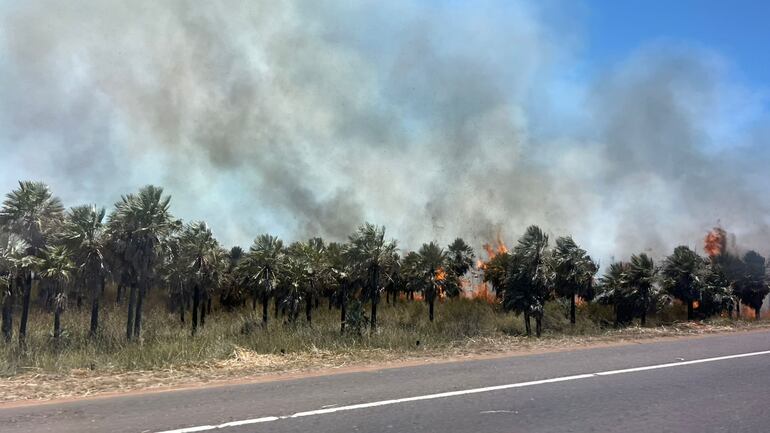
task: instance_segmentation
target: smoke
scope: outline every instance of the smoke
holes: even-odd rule
[[[630,54],[626,60],[591,73],[581,69],[582,37],[579,6],[544,7],[539,3],[475,2],[473,8],[452,2],[431,6],[408,0],[389,2],[296,1],[124,2],[36,1],[0,5],[0,143],[4,156],[0,185],[9,191],[19,178],[47,180],[69,205],[92,201],[109,206],[121,195],[150,182],[166,186],[178,217],[207,220],[225,244],[248,245],[255,234],[268,231],[292,240],[317,235],[340,240],[365,219],[382,225],[409,250],[432,238],[444,242],[461,235],[479,247],[500,232],[511,242],[530,224],[538,224],[554,235],[571,234],[595,256],[605,260],[645,250],[661,256],[680,243],[700,247],[703,234],[717,222],[759,251],[770,241],[762,164],[769,131],[758,126],[766,119],[762,96],[736,82],[727,62],[705,49],[662,42]]]

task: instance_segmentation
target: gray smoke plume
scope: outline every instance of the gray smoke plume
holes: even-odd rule
[[[718,221],[750,247],[765,251],[770,235],[763,183],[769,132],[760,96],[732,82],[730,68],[714,53],[692,47],[663,44],[641,49],[622,62],[592,74],[579,73],[581,35],[578,6],[543,7],[537,3],[481,2],[427,6],[415,1],[375,2],[312,1],[109,1],[35,1],[0,4],[0,146],[4,155],[0,187],[10,190],[18,178],[47,180],[69,205],[92,201],[109,206],[121,195],[150,182],[167,187],[178,217],[207,220],[224,243],[248,245],[255,234],[268,231],[292,240],[317,235],[340,240],[365,220],[385,225],[407,250],[433,239],[445,242],[461,235],[477,246],[494,239],[498,230],[511,243],[530,224],[538,224],[554,235],[571,234],[603,262],[643,250],[662,256],[681,243],[700,249],[703,236]]]

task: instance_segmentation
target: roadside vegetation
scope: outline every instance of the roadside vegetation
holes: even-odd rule
[[[0,300],[2,304],[2,339],[0,343],[0,373],[7,376],[33,371],[64,372],[75,369],[110,371],[150,370],[209,364],[244,352],[288,357],[297,354],[332,356],[354,353],[434,353],[464,346],[484,350],[484,345],[507,344],[527,337],[602,336],[630,325],[650,327],[682,321],[710,320],[726,324],[748,306],[757,318],[768,289],[765,258],[753,251],[740,255],[728,253],[721,232],[709,245],[707,258],[682,245],[658,264],[644,252],[606,266],[604,274],[598,276],[599,266],[569,235],[552,240],[537,226],[529,227],[510,250],[501,243],[481,257],[459,237],[446,247],[430,241],[414,251],[403,251],[381,226],[363,224],[344,242],[327,242],[320,238],[289,243],[269,234],[258,235],[251,246],[224,249],[204,222],[184,222],[172,217],[169,198],[159,187],[149,186],[121,198],[110,211],[89,204],[66,209],[43,182],[22,182],[8,195],[0,210]]]

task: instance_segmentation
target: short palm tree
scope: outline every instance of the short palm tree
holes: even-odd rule
[[[688,247],[684,246],[677,246],[672,254],[666,258],[661,271],[662,277],[662,286],[665,291],[675,298],[679,300],[687,306],[687,319],[692,321],[695,317],[694,312],[694,302],[700,300],[702,287],[701,277],[705,263],[695,252]]]
[[[69,251],[64,246],[52,246],[44,249],[40,267],[41,277],[53,286],[54,298],[54,321],[53,336],[55,341],[58,341],[61,335],[61,315],[65,310],[67,303],[67,297],[65,286],[70,280],[75,269],[74,263],[71,260]]]
[[[143,300],[155,278],[157,270],[162,262],[162,245],[174,231],[178,230],[181,224],[172,218],[170,211],[170,197],[163,194],[163,189],[150,185],[140,189],[138,193],[125,195],[115,204],[115,208],[108,220],[108,232],[114,247],[116,255],[121,267],[125,269],[127,281],[130,287],[126,332],[127,339],[140,338],[142,318]]]
[[[630,291],[629,296],[633,297],[637,302],[640,315],[641,326],[645,326],[647,314],[650,309],[654,304],[657,297],[655,290],[655,283],[657,278],[658,270],[654,263],[653,259],[644,253],[637,255],[632,255],[631,259],[628,265],[627,276],[627,286]]]
[[[349,238],[350,248],[348,249],[349,257],[353,264],[355,270],[364,282],[364,298],[371,302],[371,308],[370,327],[372,331],[376,331],[377,323],[377,308],[380,298],[380,294],[385,285],[386,281],[383,274],[387,274],[387,269],[395,265],[396,252],[397,248],[395,240],[385,240],[385,228],[368,223],[364,223]]]
[[[417,263],[417,282],[421,287],[424,299],[429,307],[429,321],[434,321],[434,307],[436,299],[444,292],[450,280],[447,275],[447,271],[449,259],[447,252],[435,243],[431,242],[422,245],[418,253],[419,259]]]
[[[0,276],[0,299],[2,303],[2,333],[6,342],[10,342],[12,337],[13,319],[13,313],[19,288],[23,285],[24,280],[30,269],[34,268],[38,260],[33,256],[28,255],[29,245],[17,235],[5,233],[0,238]]]
[[[598,270],[598,266],[591,258],[586,251],[579,247],[570,236],[558,238],[551,255],[551,276],[557,295],[568,298],[570,302],[570,322],[573,326],[576,322],[576,297],[589,301],[594,298],[594,289],[593,284],[595,275]]]
[[[600,280],[599,291],[596,301],[602,304],[612,305],[615,313],[615,327],[626,320],[629,311],[633,309],[633,300],[629,298],[628,293],[629,280],[628,276],[629,272],[629,264],[625,262],[616,262],[610,264],[607,270]]]
[[[59,198],[53,195],[46,184],[40,182],[26,181],[21,181],[18,188],[8,194],[0,212],[0,226],[4,231],[15,234],[25,241],[28,246],[27,254],[33,257],[40,257],[42,252],[50,242],[62,219],[64,209]],[[29,266],[23,281],[22,300],[22,314],[19,329],[19,343],[23,346],[25,342],[29,312],[32,284],[35,274],[33,266]]]
[[[71,208],[65,218],[65,222],[60,235],[62,241],[71,251],[75,263],[77,280],[84,285],[89,294],[91,302],[91,315],[89,335],[93,338],[97,332],[99,320],[99,306],[108,273],[105,246],[106,241],[104,221],[106,212],[104,208],[98,209],[94,206],[79,206]]]
[[[508,266],[503,296],[503,305],[505,309],[524,314],[526,328],[529,336],[531,332],[530,317],[534,316],[536,323],[536,335],[540,338],[542,331],[542,322],[545,302],[550,294],[550,278],[548,242],[548,237],[538,226],[529,226],[514,249]]]
[[[267,234],[262,234],[256,238],[248,253],[247,252],[239,266],[243,282],[252,289],[254,298],[261,297],[262,305],[262,322],[265,327],[268,322],[268,303],[270,298],[274,293],[276,285],[276,280],[280,274],[285,255],[282,241],[277,237]]]
[[[447,248],[447,252],[448,266],[452,273],[458,276],[463,276],[473,266],[475,254],[473,248],[466,243],[462,238],[456,238]]]
[[[187,276],[186,282],[192,289],[193,302],[192,315],[192,335],[196,334],[200,319],[200,326],[205,325],[205,316],[207,309],[206,302],[214,290],[219,287],[226,265],[226,254],[207,225],[202,222],[193,222],[185,226],[178,236],[179,250],[178,259],[182,264],[179,268],[184,270]]]

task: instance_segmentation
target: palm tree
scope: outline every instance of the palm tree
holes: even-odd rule
[[[433,322],[434,318],[434,309],[435,301],[443,292],[449,281],[447,277],[447,272],[449,257],[446,251],[433,242],[427,244],[423,244],[418,253],[419,259],[417,263],[417,282],[423,293],[423,297],[429,306],[429,321]]]
[[[99,319],[99,304],[108,273],[107,268],[105,245],[104,220],[106,212],[104,208],[98,209],[94,206],[75,206],[67,213],[61,237],[63,242],[73,253],[73,257],[76,266],[78,279],[83,283],[89,293],[91,301],[91,315],[89,335],[94,338],[97,332]]]
[[[18,288],[22,286],[25,276],[36,265],[37,259],[26,254],[29,249],[29,245],[22,239],[16,235],[7,233],[2,235],[2,243],[0,246],[0,272],[2,276],[0,279],[0,297],[2,301],[2,332],[6,342],[10,342],[12,337],[13,317],[13,311],[16,304],[16,299]]]
[[[276,237],[266,234],[262,234],[256,238],[250,249],[239,266],[245,283],[253,290],[253,297],[261,296],[263,309],[262,320],[263,325],[267,327],[268,319],[268,303],[270,298],[274,293],[277,276],[280,274],[285,255],[282,241]]]
[[[743,258],[743,276],[739,281],[737,294],[743,303],[749,306],[755,310],[755,317],[758,321],[760,317],[760,312],[764,299],[770,290],[768,287],[766,267],[766,262],[764,257],[754,251],[748,251]]]
[[[164,196],[162,188],[149,185],[140,189],[138,193],[125,195],[115,205],[115,209],[108,219],[108,231],[116,250],[118,258],[125,271],[130,288],[126,331],[127,339],[140,338],[141,334],[142,308],[144,298],[156,276],[157,268],[161,264],[163,244],[174,231],[178,229],[181,223],[173,219],[169,209],[170,196]]]
[[[61,335],[61,315],[66,308],[67,300],[67,296],[63,286],[69,282],[75,267],[70,257],[69,251],[64,246],[52,246],[44,249],[40,267],[42,277],[53,285],[54,301],[54,323],[53,336],[55,341],[58,341]]]
[[[731,283],[719,264],[712,262],[707,265],[705,271],[703,278],[703,285],[702,296],[699,309],[704,317],[715,315],[727,310],[732,319],[732,312],[735,307],[735,301]]]
[[[191,286],[193,296],[192,321],[192,335],[196,334],[200,319],[200,326],[205,325],[205,316],[207,309],[206,301],[214,290],[219,286],[226,264],[226,253],[219,245],[208,226],[203,222],[193,222],[186,225],[178,236],[179,248],[178,260],[182,261],[179,268],[184,269],[187,276],[186,283]]]
[[[395,265],[396,252],[397,248],[395,240],[385,241],[385,228],[366,223],[361,226],[349,238],[350,248],[348,252],[357,273],[361,276],[364,283],[364,292],[365,299],[371,301],[371,310],[370,327],[372,331],[376,331],[377,323],[377,306],[379,302],[380,294],[385,285],[386,281],[382,274],[387,274],[389,268]]]
[[[701,299],[702,282],[700,276],[703,270],[704,262],[696,253],[686,246],[680,246],[674,249],[673,254],[666,258],[662,270],[662,286],[665,291],[675,298],[687,305],[687,320],[694,320],[694,302]]]
[[[555,284],[556,293],[560,296],[570,298],[570,322],[573,326],[576,322],[576,300],[578,296],[585,300],[590,301],[594,296],[593,280],[598,267],[585,250],[581,249],[570,236],[558,238],[551,255],[551,278]]]
[[[462,238],[457,238],[447,247],[448,267],[452,272],[455,275],[459,277],[464,275],[473,266],[475,254],[472,247],[467,244]]]
[[[625,322],[629,315],[632,316],[633,306],[634,302],[629,297],[629,280],[628,276],[630,269],[630,265],[625,262],[616,262],[611,264],[600,280],[599,289],[599,293],[595,300],[600,303],[613,306],[615,314],[615,325],[616,327]]]
[[[529,323],[530,316],[534,316],[536,323],[536,335],[540,338],[542,331],[542,321],[545,302],[549,295],[550,276],[548,250],[548,238],[538,226],[529,226],[515,248],[509,262],[503,296],[503,305],[506,310],[524,314],[527,334],[531,335],[531,327]]]
[[[227,268],[223,277],[222,286],[223,290],[220,296],[220,304],[228,309],[232,309],[238,306],[243,306],[247,297],[243,290],[244,288],[239,279],[238,268],[245,255],[244,250],[239,246],[233,246],[227,254]],[[252,309],[256,310],[257,297],[253,297],[252,304]]]
[[[53,196],[46,184],[40,182],[26,181],[19,181],[19,188],[14,190],[7,195],[0,213],[0,225],[4,231],[16,234],[27,243],[28,247],[27,255],[37,258],[48,244],[62,217],[64,209],[59,198]],[[28,267],[23,283],[22,298],[22,314],[19,329],[19,343],[23,347],[26,336],[32,285],[35,276],[34,267]]]
[[[322,238],[317,237],[310,239],[301,246],[301,256],[306,268],[305,273],[307,280],[307,284],[305,288],[305,313],[307,322],[312,324],[312,311],[313,301],[320,295],[324,288],[331,284],[331,268],[326,251],[326,247]]]
[[[631,296],[638,300],[639,307],[639,311],[641,315],[641,326],[645,326],[647,313],[653,304],[656,297],[654,285],[657,277],[658,269],[655,265],[653,260],[645,252],[638,255],[632,255],[628,268],[627,275],[627,284],[630,290],[632,290]]]

